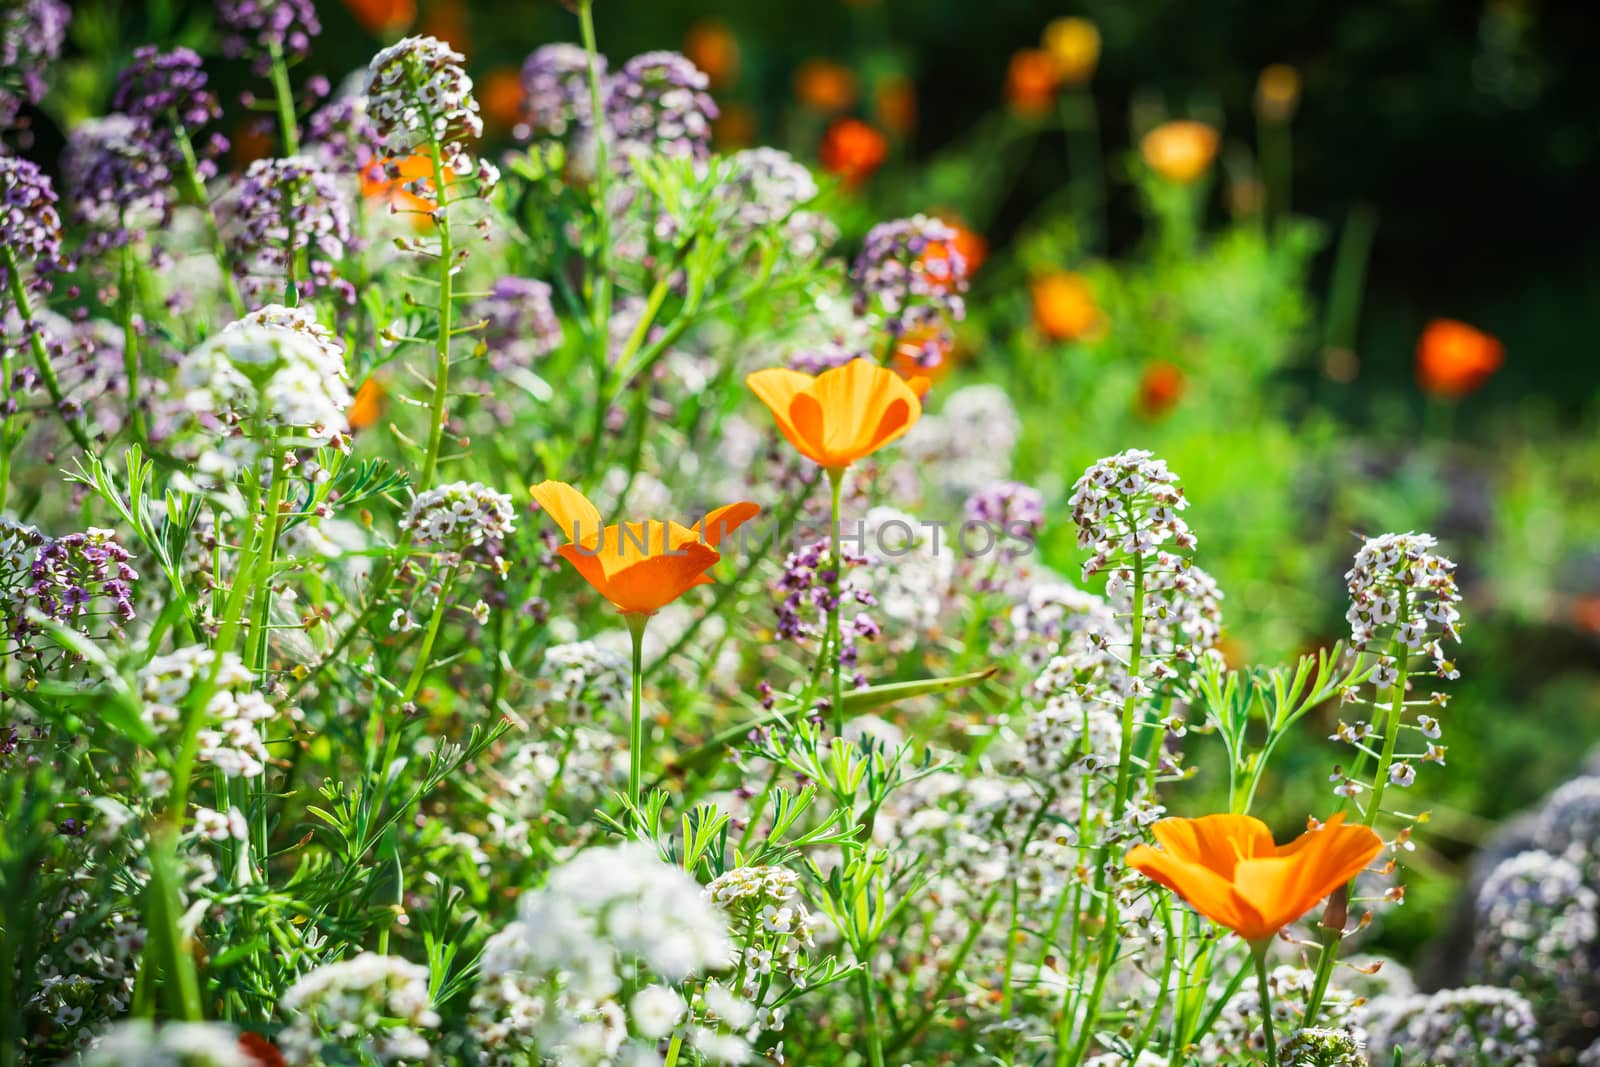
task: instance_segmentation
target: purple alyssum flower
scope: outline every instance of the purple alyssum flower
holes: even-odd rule
[[[111,103],[115,111],[149,122],[150,137],[170,169],[176,170],[184,160],[178,141],[180,135],[194,141],[199,131],[223,115],[216,96],[209,88],[200,56],[191,49],[180,47],[165,52],[151,45],[135,49],[132,62],[120,73]],[[204,142],[195,144],[197,175],[203,180],[216,176],[215,160],[228,150],[228,140],[214,131]]]
[[[146,228],[169,220],[174,202],[172,174],[154,138],[152,126],[147,119],[122,113],[87,120],[71,130],[61,161],[69,212],[89,230],[84,249],[94,255],[140,240]]]
[[[62,226],[57,207],[57,195],[48,177],[31,161],[0,155],[0,246],[10,254],[0,259],[0,310],[7,306],[10,293],[7,261],[14,258],[20,266],[32,264],[33,270],[31,287],[42,291],[48,287],[48,275],[63,266],[61,255]]]
[[[333,290],[352,303],[355,293],[350,283],[334,274],[352,242],[349,208],[334,173],[320,162],[306,156],[284,158],[256,160],[248,169],[230,213],[228,231],[236,272],[247,295],[253,298],[280,291],[293,269],[296,284],[311,292]],[[303,270],[298,266],[302,253],[305,261]]]
[[[59,56],[71,15],[69,6],[61,0],[13,0],[0,6],[0,129],[10,128],[23,105],[37,104],[44,96],[47,88],[42,74]]]
[[[672,157],[708,158],[710,150],[711,123],[720,112],[708,92],[709,77],[681,54],[660,50],[633,57],[609,82],[605,105],[607,122],[621,158],[633,151],[654,151]]]
[[[491,287],[490,294],[476,303],[475,312],[486,323],[482,335],[491,368],[498,374],[515,367],[527,367],[559,346],[562,340],[562,327],[553,307],[551,285],[542,281],[514,276],[499,278]]]
[[[217,0],[217,15],[225,34],[223,42],[224,54],[231,58],[254,57],[253,70],[258,74],[265,74],[270,68],[274,51],[286,60],[298,60],[308,53],[311,40],[322,31],[313,0]]]
[[[524,96],[521,120],[513,131],[518,140],[546,140],[563,142],[570,148],[593,131],[593,111],[587,52],[581,47],[568,43],[557,43],[539,47],[527,57],[520,71]],[[597,56],[597,74],[603,80],[606,76],[606,60]]]
[[[965,318],[964,293],[967,287],[967,264],[956,246],[956,230],[936,219],[920,215],[886,222],[871,228],[851,272],[856,291],[855,308],[857,315],[878,314],[891,338],[896,340],[916,331],[930,330],[946,335],[949,322]]]

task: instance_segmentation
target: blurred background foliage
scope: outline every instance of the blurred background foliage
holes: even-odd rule
[[[1041,3],[1034,0],[599,0],[598,38],[615,65],[638,51],[681,48],[713,77],[722,147],[774,144],[837,175],[827,203],[850,245],[875,221],[922,211],[963,226],[975,280],[943,390],[978,381],[1004,385],[1022,420],[1013,467],[1060,508],[1073,479],[1094,458],[1127,447],[1151,448],[1184,478],[1204,564],[1226,589],[1229,651],[1241,662],[1278,660],[1345,634],[1343,572],[1360,533],[1427,528],[1461,566],[1469,626],[1451,712],[1448,770],[1428,782],[1435,813],[1415,861],[1424,873],[1386,937],[1402,946],[1434,931],[1462,860],[1495,824],[1571,775],[1600,734],[1600,388],[1600,216],[1585,206],[1600,177],[1600,68],[1582,51],[1593,41],[1590,5],[1511,0],[1291,0],[1267,6],[1237,0]],[[576,38],[576,19],[555,0],[324,0],[324,31],[296,76],[340,79],[404,31],[441,35],[468,55],[493,138],[512,148],[522,59],[537,45]],[[206,42],[210,5],[186,0],[80,0],[62,79],[21,149],[48,163],[62,125],[104,110],[111,76],[140,42]],[[1311,744],[1281,758],[1267,789],[1280,812],[1316,810],[1328,796],[1326,749]],[[1489,354],[1504,366],[1443,382],[1417,370],[1427,323],[1444,316],[1486,332],[1456,334],[1444,362]],[[1196,151],[1199,171],[1175,181],[1138,150],[1144,136],[1167,118],[1198,119],[1221,134],[1217,145],[1173,141],[1168,164]],[[1043,544],[1044,563],[1072,576],[1081,557],[1061,521]],[[237,96],[252,85],[247,71],[216,63],[219,90]],[[1066,15],[1088,20],[1055,40],[1055,59],[1043,48],[1047,26]],[[270,145],[243,128],[231,131],[240,160]]]

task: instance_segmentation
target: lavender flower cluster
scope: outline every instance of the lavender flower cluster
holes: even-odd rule
[[[850,275],[856,291],[855,308],[858,315],[878,314],[893,344],[912,338],[920,340],[918,362],[926,367],[936,365],[949,343],[949,323],[965,318],[964,294],[968,285],[966,260],[957,247],[957,231],[939,220],[919,215],[910,218],[881,223],[870,230]]]
[[[656,153],[667,157],[705,159],[709,154],[712,121],[720,114],[708,91],[709,77],[681,54],[664,50],[633,56],[607,84],[604,114],[620,155],[636,152]]]
[[[0,130],[12,127],[22,106],[37,104],[45,95],[44,71],[59,57],[72,11],[63,0],[16,0],[0,6]]]
[[[142,240],[145,230],[169,221],[174,203],[173,178],[164,153],[158,151],[150,122],[142,118],[116,113],[82,122],[70,132],[61,162],[70,213],[88,229],[83,251],[93,256]]]
[[[249,166],[230,211],[229,234],[234,270],[247,297],[258,300],[279,291],[291,283],[309,293],[332,290],[348,303],[355,302],[354,286],[335,274],[353,243],[349,208],[339,188],[336,174],[318,160],[305,155],[287,158],[257,160]]]
[[[626,167],[626,157],[632,152],[652,152],[676,158],[707,159],[717,107],[708,92],[709,78],[684,56],[675,52],[657,51],[634,56],[616,73],[607,75],[605,58],[597,57],[604,134],[619,166]],[[592,152],[595,133],[588,56],[584,50],[568,43],[543,46],[528,56],[520,74],[524,90],[523,118],[514,132],[520,139],[563,146],[570,162],[584,163],[581,158]],[[587,173],[589,168],[580,164],[578,173]]]
[[[27,283],[33,290],[42,291],[48,287],[47,275],[62,268],[62,223],[56,206],[58,198],[49,178],[31,161],[0,154],[0,246],[6,253],[0,260],[0,308],[6,308],[10,295],[10,260],[15,259],[19,266],[32,264],[33,273]]]
[[[1508,1067],[1537,1067],[1543,1049],[1534,1012],[1526,999],[1514,991],[1487,986],[1473,986],[1430,994],[1382,997],[1373,1000],[1361,1014],[1369,1034],[1369,1053],[1374,1063],[1389,1064],[1398,1048],[1409,1062],[1435,1064],[1441,1067],[1473,1067],[1486,1062]]]
[[[528,368],[538,359],[554,351],[563,341],[562,327],[552,302],[552,288],[547,282],[515,276],[504,276],[494,282],[487,295],[475,304],[474,312],[485,324],[480,335],[486,347],[490,366],[497,375],[515,368]]]
[[[89,638],[120,635],[120,624],[136,619],[134,596],[138,575],[132,564],[132,556],[110,530],[94,528],[50,539],[36,529],[0,516],[0,620],[4,636],[14,643],[6,653],[36,666],[45,648],[55,648],[54,643],[39,641],[47,624],[59,625]],[[101,624],[112,619],[109,628]]]
[[[254,73],[264,74],[270,69],[275,55],[285,61],[299,60],[309,52],[311,39],[322,32],[314,0],[217,0],[217,15],[224,32],[223,46],[225,55],[231,58],[252,57]]]

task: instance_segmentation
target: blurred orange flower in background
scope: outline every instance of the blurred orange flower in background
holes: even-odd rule
[[[1145,163],[1162,178],[1180,184],[1190,183],[1202,176],[1210,167],[1216,156],[1220,142],[1219,132],[1207,123],[1191,120],[1171,120],[1157,126],[1144,135],[1140,143],[1140,153]]]
[[[415,0],[343,0],[344,5],[369,34],[380,37],[398,35],[408,28],[415,19],[417,11]]]
[[[812,58],[803,62],[796,71],[794,85],[797,98],[805,105],[824,114],[831,114],[851,108],[858,99],[859,90],[856,75],[846,66],[827,58]]]
[[[1186,379],[1181,369],[1168,361],[1157,361],[1147,366],[1141,377],[1139,389],[1139,407],[1141,412],[1150,417],[1161,417],[1177,405],[1185,391]]]
[[[652,615],[696,586],[712,582],[706,573],[721,558],[717,548],[725,536],[760,512],[759,505],[741,501],[715,509],[690,528],[671,521],[654,520],[605,526],[597,508],[577,489],[566,483],[548,480],[530,488],[534,498],[564,532],[569,543],[557,549],[598,592],[624,615]]]
[[[1091,339],[1102,334],[1107,324],[1089,282],[1083,275],[1071,272],[1059,271],[1034,278],[1030,283],[1034,322],[1040,333],[1053,341]]]
[[[840,471],[904,435],[921,418],[921,397],[929,384],[925,377],[908,380],[868,359],[856,359],[815,376],[782,367],[753,372],[745,381],[775,416],[782,434],[798,452],[829,471]]]
[[[857,187],[871,177],[887,158],[888,146],[883,134],[865,122],[852,118],[841,118],[833,123],[826,132],[819,148],[819,159],[825,170],[843,180],[847,186]]]
[[[915,127],[918,115],[918,108],[915,85],[911,78],[903,74],[891,74],[879,80],[874,91],[874,112],[878,120],[886,129],[899,136],[906,136]]]
[[[392,209],[431,212],[437,207],[433,202],[410,191],[406,186],[415,180],[433,177],[432,161],[429,156],[419,154],[397,159],[376,161],[361,174],[362,195],[369,199],[386,201]],[[420,216],[413,216],[417,225],[423,228],[432,224],[428,219]],[[444,176],[447,183],[454,175],[447,167]]]
[[[347,421],[353,431],[360,431],[375,425],[381,416],[386,405],[387,389],[377,377],[369,377],[361,385],[357,391],[347,414]]]
[[[754,109],[742,103],[732,102],[721,106],[720,114],[712,123],[713,138],[720,148],[734,149],[747,147],[755,143],[759,130],[759,125]]]
[[[910,381],[920,378],[925,379],[929,386],[946,378],[955,364],[956,348],[953,337],[946,331],[938,327],[923,327],[909,332],[900,338],[894,351],[893,369],[902,377]],[[929,367],[922,361],[931,347],[939,353],[938,361]]]
[[[1055,66],[1056,76],[1060,83],[1068,85],[1080,85],[1090,80],[1095,72],[1101,50],[1101,36],[1095,24],[1087,18],[1070,16],[1056,19],[1047,25],[1043,37],[1043,44]]]
[[[425,6],[420,34],[438,38],[466,56],[471,58],[471,41],[468,29],[468,16],[465,3],[460,0],[428,0]]]
[[[1477,390],[1504,363],[1504,346],[1498,339],[1464,322],[1446,318],[1437,318],[1428,323],[1418,341],[1416,356],[1416,373],[1418,382],[1425,391],[1441,397],[1458,398]]]
[[[497,67],[483,75],[477,82],[476,93],[487,127],[498,130],[510,130],[520,119],[524,96],[524,89],[519,71],[513,67]]]
[[[1060,83],[1060,79],[1055,59],[1043,49],[1022,49],[1013,55],[1008,70],[1006,90],[1006,98],[1013,111],[1029,117],[1036,117],[1048,111],[1055,99]]]
[[[707,75],[713,88],[725,88],[737,82],[740,71],[740,50],[737,40],[726,24],[714,18],[697,20],[686,32],[683,49],[684,55]]]
[[[1266,824],[1250,816],[1225,814],[1193,819],[1171,818],[1158,821],[1151,830],[1162,849],[1140,844],[1128,853],[1126,864],[1179,894],[1201,915],[1236,932],[1248,942],[1263,942],[1297,919],[1368,866],[1382,850],[1383,841],[1370,827],[1343,825],[1343,815],[1335,815],[1319,829],[1306,831],[1290,844],[1277,847]]]
[[[989,253],[989,243],[987,239],[967,227],[960,217],[950,213],[940,213],[937,217],[957,233],[953,244],[964,260],[966,276],[970,278],[987,260]]]

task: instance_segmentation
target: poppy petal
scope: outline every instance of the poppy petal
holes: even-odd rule
[[[597,541],[604,522],[597,508],[579,491],[567,483],[548,480],[530,488],[532,496],[560,527],[570,542],[577,543],[580,539]]]

